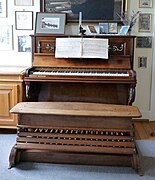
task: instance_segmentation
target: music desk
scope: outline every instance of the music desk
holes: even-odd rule
[[[119,166],[132,166],[141,176],[142,174],[140,166],[139,156],[134,139],[134,128],[132,118],[140,117],[141,115],[137,107],[124,105],[114,105],[94,103],[63,102],[21,102],[11,109],[11,113],[18,114],[18,129],[16,143],[12,149],[9,158],[10,168],[14,166],[21,161],[44,162],[78,164],[106,165]]]

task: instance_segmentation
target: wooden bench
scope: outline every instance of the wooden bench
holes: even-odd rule
[[[61,163],[82,164],[124,166],[131,166],[141,174],[139,157],[134,139],[134,128],[132,118],[140,117],[141,115],[137,107],[122,105],[113,105],[94,103],[63,102],[62,102],[21,102],[11,109],[11,113],[18,114],[18,130],[16,142],[11,151],[9,160],[10,162],[10,168],[14,166],[21,161],[44,162]]]

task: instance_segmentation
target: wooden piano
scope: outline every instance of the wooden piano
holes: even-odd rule
[[[109,40],[109,59],[91,59],[55,58],[55,44],[56,38],[66,37],[67,38],[73,37],[76,38],[80,38],[80,36],[58,35],[60,36],[54,35],[36,34],[31,36],[32,38],[32,54],[33,66],[26,72],[24,80],[26,85],[26,95],[28,101],[56,101],[83,102],[92,102],[114,104],[127,104],[131,105],[134,100],[135,96],[136,78],[136,74],[133,68],[134,44],[134,36],[119,36],[115,35],[109,36],[86,36],[83,38],[104,38]]]

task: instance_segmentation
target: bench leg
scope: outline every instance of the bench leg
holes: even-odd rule
[[[8,169],[10,169],[16,165],[19,161],[20,160],[20,156],[21,152],[15,147],[17,145],[14,145],[11,150],[9,158],[9,165]]]

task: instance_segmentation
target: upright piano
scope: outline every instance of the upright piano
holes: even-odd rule
[[[31,68],[27,69],[24,80],[26,85],[26,93],[27,101],[62,102],[82,102],[114,104],[127,105],[131,105],[134,101],[135,96],[136,78],[136,74],[133,68],[134,44],[134,36],[104,35],[90,35],[82,37],[81,36],[65,35],[37,34],[31,35],[32,41],[32,58],[33,62]],[[79,58],[55,58],[56,42],[56,38],[99,38],[108,39],[109,45],[108,51],[109,51],[108,59],[99,59],[95,58],[93,59],[85,58],[87,59]]]

